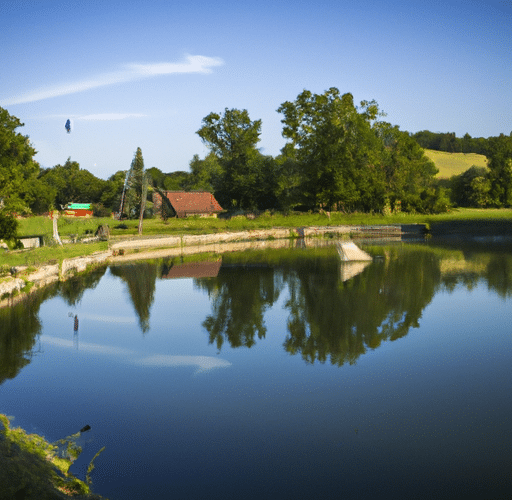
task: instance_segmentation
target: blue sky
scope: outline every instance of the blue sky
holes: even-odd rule
[[[196,133],[204,117],[213,111],[220,113],[226,108],[247,109],[252,120],[262,119],[261,151],[276,156],[283,146],[281,115],[275,111],[286,100],[293,101],[304,88],[319,94],[331,87],[353,94],[356,102],[375,99],[387,115],[386,120],[409,132],[427,130],[486,137],[512,132],[512,0],[350,1],[282,2],[278,0],[253,2],[233,1],[115,1],[3,0],[0,36],[0,105],[26,123],[19,131],[28,136],[38,152],[36,158],[44,168],[64,163],[68,157],[102,179],[129,167],[137,147],[141,147],[146,168],[156,167],[165,172],[187,170],[194,153],[203,156],[208,152]],[[63,125],[69,117],[73,122],[72,134],[67,135]]]

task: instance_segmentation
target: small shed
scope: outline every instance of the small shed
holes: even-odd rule
[[[173,216],[180,218],[191,216],[210,217],[217,217],[218,213],[223,212],[222,208],[212,193],[201,191],[193,191],[189,192],[181,191],[161,191],[166,197],[173,210]],[[155,213],[162,214],[162,197],[156,190],[153,194],[153,203]]]
[[[64,216],[85,217],[93,217],[93,212],[92,207],[90,203],[71,203],[67,205],[64,211]]]

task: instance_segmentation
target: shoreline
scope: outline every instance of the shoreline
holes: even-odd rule
[[[424,234],[426,230],[425,224],[399,224],[383,226],[353,226],[349,225],[331,226],[316,226],[293,228],[278,228],[194,235],[138,237],[111,242],[107,251],[97,252],[91,255],[65,259],[59,264],[48,264],[39,266],[34,272],[17,277],[17,273],[23,273],[28,269],[24,266],[15,268],[15,275],[0,279],[0,307],[9,307],[21,300],[29,293],[57,281],[64,281],[76,275],[103,265],[138,260],[198,254],[207,252],[220,253],[246,250],[252,248],[281,248],[289,244],[290,239],[296,239],[333,237],[340,238],[355,237],[400,239],[406,234]]]

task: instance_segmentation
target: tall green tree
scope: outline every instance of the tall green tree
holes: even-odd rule
[[[118,212],[120,207],[122,193],[126,175],[126,171],[118,171],[110,177],[105,183],[105,187],[101,194],[100,201],[101,204],[112,212]]]
[[[276,110],[284,115],[282,135],[290,141],[283,152],[298,162],[303,172],[303,192],[310,206],[351,211],[358,209],[367,211],[381,209],[385,203],[384,174],[380,166],[380,144],[372,128],[372,123],[380,114],[377,103],[363,101],[359,110],[354,104],[352,95],[348,93],[341,95],[338,89],[331,88],[323,94],[314,94],[305,89],[293,102],[286,101]]]
[[[87,170],[81,169],[79,163],[68,158],[64,165],[57,165],[52,168],[46,169],[41,172],[39,180],[47,187],[49,191],[55,190],[55,203],[59,209],[70,202],[97,203],[101,201],[102,194],[107,187],[107,181],[98,178]]]
[[[221,191],[222,187],[222,182],[223,170],[219,162],[219,159],[213,151],[211,151],[204,159],[200,159],[198,155],[194,155],[193,159],[189,162],[191,173],[191,179],[192,189],[217,193]]]
[[[128,217],[139,218],[142,199],[144,188],[144,183],[147,182],[144,167],[144,162],[141,149],[142,148],[138,147],[131,164],[131,170],[129,182],[129,187],[127,197],[127,205]]]
[[[275,159],[276,171],[276,176],[275,195],[279,202],[279,208],[286,213],[303,203],[302,189],[301,188],[303,182],[301,166],[294,157],[290,157],[285,154],[281,154]]]
[[[452,200],[459,206],[468,207],[484,208],[490,204],[491,200],[489,193],[491,188],[488,169],[484,167],[473,166],[461,174],[450,179],[451,193]]]
[[[9,114],[7,110],[0,107],[0,209],[9,213],[16,212],[24,213],[30,211],[29,204],[25,198],[26,187],[28,183],[36,179],[39,172],[39,165],[33,158],[36,153],[28,138],[15,130],[24,125],[18,118]]]
[[[490,172],[490,177],[491,187],[490,194],[493,204],[498,207],[512,206],[512,133],[508,136],[502,134],[498,137],[489,138],[488,143],[488,165]]]
[[[190,172],[180,171],[177,171],[165,174],[164,175],[163,187],[166,189],[164,190],[173,191],[190,191],[192,184],[192,178]]]
[[[223,207],[254,208],[255,201],[251,190],[255,185],[257,178],[258,162],[256,158],[259,153],[256,147],[261,131],[261,120],[251,121],[247,110],[230,109],[226,108],[222,116],[216,113],[211,113],[202,120],[203,126],[196,132],[210,150],[216,155],[222,170],[222,178],[220,184],[220,190],[214,193]]]
[[[380,122],[374,127],[378,136],[382,141],[384,146],[382,154],[382,164],[384,168],[386,180],[386,191],[391,204],[391,208],[407,211],[426,212],[432,211],[436,199],[435,182],[434,178],[438,171],[433,162],[426,156],[424,151],[417,141],[406,132],[400,131],[398,127],[385,122]]]

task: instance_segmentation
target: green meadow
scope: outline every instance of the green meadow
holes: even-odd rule
[[[483,167],[487,167],[487,160],[486,156],[474,153],[451,153],[440,151],[426,149],[425,152],[426,156],[434,162],[439,171],[436,177],[446,179],[464,172],[473,166]]]
[[[295,227],[353,225],[424,224],[429,228],[436,224],[461,221],[499,221],[512,221],[512,209],[484,209],[458,208],[442,214],[434,215],[410,214],[403,213],[388,215],[356,213],[348,214],[336,212],[330,213],[293,213],[289,215],[265,213],[255,218],[249,218],[245,216],[238,216],[229,220],[212,218],[169,219],[165,221],[158,218],[144,220],[142,236],[196,234],[204,234],[231,231],[239,231],[255,229],[266,229],[274,227]],[[29,250],[13,250],[0,253],[0,267],[27,265],[37,266],[50,262],[59,262],[66,258],[88,255],[94,252],[108,249],[108,242],[83,243],[79,240],[94,233],[100,224],[108,224],[111,229],[111,240],[115,241],[125,238],[132,238],[138,235],[138,220],[115,221],[109,218],[71,219],[61,218],[58,223],[59,233],[62,238],[73,236],[78,241],[60,246],[52,244],[52,221],[46,217],[39,216],[19,219],[18,235],[43,235],[50,246]]]

